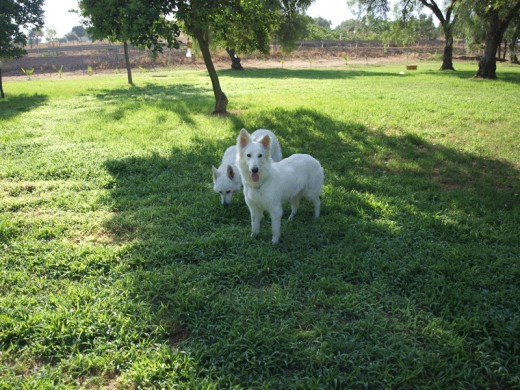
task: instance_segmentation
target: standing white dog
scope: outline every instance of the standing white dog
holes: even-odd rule
[[[272,226],[272,244],[278,243],[280,236],[281,219],[283,212],[282,205],[289,199],[291,206],[291,213],[289,220],[293,218],[298,209],[300,200],[303,196],[314,204],[314,215],[317,219],[320,214],[320,199],[324,178],[323,170],[319,162],[311,156],[306,154],[295,154],[278,162],[274,162],[272,158],[272,140],[268,135],[256,140],[243,128],[237,138],[237,166],[241,174],[244,190],[245,200],[249,208],[251,216],[252,236],[258,235],[264,210],[270,214]]]
[[[219,168],[212,167],[214,191],[220,194],[221,202],[223,206],[230,206],[234,194],[241,189],[241,178],[236,166],[237,147],[234,145],[227,148],[224,154]],[[268,135],[271,139],[271,153],[273,161],[280,161],[282,158],[281,148],[277,139],[272,131],[264,129],[258,129],[250,135],[254,139],[258,139],[266,135]]]

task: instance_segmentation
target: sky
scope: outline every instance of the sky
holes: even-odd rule
[[[347,6],[347,0],[315,0],[313,4],[309,7],[306,14],[314,18],[317,17],[321,17],[331,22],[331,27],[334,28],[338,26],[342,22],[348,19],[354,18],[353,14]]]
[[[43,8],[45,15],[45,24],[44,29],[51,28],[55,29],[57,33],[57,37],[62,37],[73,29],[72,28],[81,24],[79,15],[74,13],[67,12],[72,9],[77,9],[77,0],[45,0]]]
[[[62,37],[73,29],[72,28],[81,24],[79,15],[74,13],[67,12],[72,9],[77,9],[77,0],[45,0],[44,7],[46,23],[44,28],[55,28],[58,37]],[[312,17],[321,17],[332,22],[332,29],[345,20],[353,17],[346,4],[346,0],[315,0],[313,4],[309,7],[307,14]]]

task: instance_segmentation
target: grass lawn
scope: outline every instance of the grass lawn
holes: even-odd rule
[[[0,100],[0,379],[1,389],[100,388],[280,388],[519,388],[520,379],[520,68],[499,64],[497,82],[472,79],[477,64],[456,64],[457,72],[437,72],[439,64],[420,63],[419,70],[400,75],[403,66],[347,66],[343,69],[249,69],[242,72],[220,71],[221,84],[229,99],[231,116],[211,117],[214,100],[206,71],[180,70],[134,73],[135,88],[127,85],[123,74],[5,80],[6,99]],[[241,193],[229,209],[221,208],[218,195],[212,192],[211,170],[242,129],[270,128],[277,134],[284,155],[311,153],[326,170],[321,219],[313,221],[311,204],[305,202],[295,219],[288,223],[289,205],[285,208],[280,245],[271,246],[270,219],[265,219],[258,239],[250,238],[249,214]]]

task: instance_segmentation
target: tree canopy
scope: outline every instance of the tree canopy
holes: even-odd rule
[[[1,61],[21,57],[27,53],[24,48],[28,41],[27,32],[32,28],[41,28],[43,25],[43,11],[42,7],[44,0],[2,0],[0,3],[0,97],[4,98],[4,92],[2,86]]]
[[[43,10],[42,8],[44,0],[2,0],[0,3],[0,59],[9,59],[21,57],[26,53],[24,47],[27,43],[28,38],[26,34],[32,27],[39,28],[43,27]]]
[[[166,20],[161,10],[157,8],[149,7],[145,1],[137,0],[116,0],[108,2],[96,0],[79,0],[80,14],[87,18],[86,23],[88,32],[93,39],[108,39],[111,41],[120,41],[124,43],[125,59],[129,84],[133,84],[128,48],[128,42],[139,44],[143,42],[143,36],[151,35],[160,37],[167,41],[167,46],[174,47],[178,47],[178,43],[175,38],[179,35],[179,30],[176,23]],[[155,50],[161,50],[162,46],[157,46]]]

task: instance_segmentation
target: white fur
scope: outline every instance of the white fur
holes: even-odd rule
[[[265,137],[255,140],[248,134],[246,130],[242,129],[237,140],[237,167],[241,174],[244,191],[245,201],[249,208],[251,216],[252,236],[259,234],[261,220],[265,210],[270,214],[272,226],[272,244],[278,243],[280,236],[281,219],[283,212],[282,206],[286,201],[290,201],[291,207],[291,215],[288,219],[292,219],[298,210],[300,200],[303,196],[314,204],[314,215],[317,219],[320,214],[320,199],[324,178],[323,170],[319,162],[311,156],[306,154],[296,154],[275,163],[271,157],[271,138]]]
[[[237,147],[234,145],[227,148],[225,152],[220,165],[218,169],[213,166],[212,169],[213,177],[214,191],[220,194],[221,203],[224,207],[230,205],[234,194],[241,189],[241,179],[239,171],[236,166]],[[266,135],[271,136],[272,146],[272,157],[274,161],[280,161],[282,157],[281,149],[278,141],[275,135],[270,130],[262,129],[258,129],[250,135],[254,139],[258,139]]]

